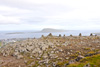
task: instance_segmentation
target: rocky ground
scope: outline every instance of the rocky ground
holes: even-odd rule
[[[66,35],[62,36],[61,35],[57,36],[53,36],[52,34],[47,35],[49,36],[43,36],[42,34],[42,37],[37,39],[33,38],[35,39],[27,39],[22,41],[18,41],[13,43],[8,43],[7,45],[3,45],[0,49],[0,67],[91,67],[91,62],[86,62],[90,60],[85,60],[83,59],[87,58],[88,57],[93,57],[91,56],[98,55],[99,57],[100,51],[100,36],[93,36],[91,33],[91,36],[82,36],[80,33],[79,36],[64,36]],[[92,63],[92,67],[95,67],[99,67],[100,63],[97,64],[97,66],[96,65],[96,63]],[[83,60],[84,60],[84,62],[83,64]],[[78,66],[79,65],[81,66]]]

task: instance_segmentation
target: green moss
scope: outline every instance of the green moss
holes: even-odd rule
[[[95,52],[98,52],[99,50],[100,49],[95,49]]]
[[[27,65],[31,64],[34,60],[28,60],[26,64]]]
[[[22,55],[24,55],[24,52],[19,53]]]
[[[83,59],[81,59],[79,63],[71,64],[67,66],[69,67],[82,67],[87,64],[89,63],[91,67],[95,67],[93,66],[99,67],[100,65],[100,54],[96,55],[95,55],[91,57],[87,57]]]
[[[80,52],[81,51],[76,51],[76,54],[79,54]]]
[[[0,46],[1,48],[2,44],[0,41]]]
[[[78,54],[74,54],[69,57],[75,58],[79,55]]]
[[[82,63],[78,64],[79,63],[75,63],[75,64],[68,65],[67,67],[82,67],[86,64]]]
[[[89,52],[87,53],[89,54],[95,54],[95,51],[91,51]]]
[[[84,50],[90,50],[90,48],[84,48]]]
[[[69,62],[68,61],[64,61],[62,62],[58,62],[57,65],[61,66],[65,66],[63,65]]]
[[[36,67],[39,66],[38,62],[36,60],[35,65],[32,65],[32,67]]]

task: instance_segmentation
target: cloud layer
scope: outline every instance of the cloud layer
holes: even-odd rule
[[[13,30],[25,30],[28,29],[26,30],[35,29],[40,29],[49,27],[50,28],[58,28],[71,30],[76,29],[74,30],[82,29],[86,30],[87,29],[91,29],[91,30],[95,29],[99,29],[100,27],[100,10],[99,6],[100,6],[99,2],[100,2],[99,0],[94,0],[96,1],[92,0],[0,0],[0,30],[12,30],[12,29],[13,28]],[[15,28],[12,27],[17,27]],[[10,25],[11,27],[9,27]]]

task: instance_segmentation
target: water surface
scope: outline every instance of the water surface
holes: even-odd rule
[[[37,33],[35,32],[37,31],[0,31],[0,41],[2,39],[6,39],[19,38],[35,38],[33,37],[37,38],[41,37],[41,35],[47,36],[50,32],[46,33],[39,33],[41,32]],[[76,30],[72,31],[60,32],[58,32],[54,33],[56,32],[51,32],[52,34],[58,36],[59,34],[63,35],[66,34],[64,35],[69,36],[71,34],[75,36],[78,36],[80,32],[81,33],[82,33],[83,36],[89,36],[91,32],[92,33],[99,33],[100,31],[100,30]]]

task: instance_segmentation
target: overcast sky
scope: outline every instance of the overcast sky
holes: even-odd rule
[[[0,30],[40,30],[44,28],[53,28],[58,29],[75,30],[95,30],[100,29],[100,1],[98,0],[0,0]]]

